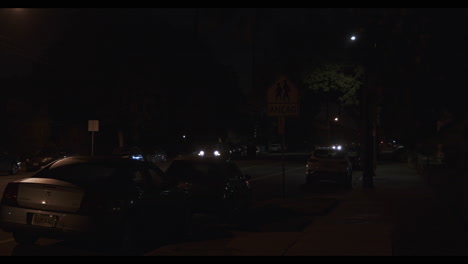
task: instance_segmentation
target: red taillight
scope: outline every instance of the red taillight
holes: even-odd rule
[[[13,206],[17,206],[17,201],[18,193],[19,183],[9,183],[6,188],[3,195],[1,203],[3,205]]]

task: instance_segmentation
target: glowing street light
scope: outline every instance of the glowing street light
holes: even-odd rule
[[[338,121],[339,120],[337,116],[336,118],[335,116],[334,121]]]
[[[355,41],[356,40],[356,36],[354,35],[350,37],[351,42],[352,41]]]

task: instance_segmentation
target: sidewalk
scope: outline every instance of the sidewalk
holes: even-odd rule
[[[145,255],[152,256],[180,256],[197,255],[220,256],[378,256],[405,255],[459,255],[468,254],[467,237],[451,214],[435,198],[427,184],[410,168],[405,164],[385,164],[379,166],[374,180],[375,188],[366,190],[357,185],[353,191],[340,194],[331,199],[313,200],[317,197],[306,193],[304,198],[291,200],[274,200],[262,205],[261,208],[282,208],[288,214],[297,214],[310,221],[300,229],[280,230],[272,228],[255,232],[247,231],[230,231],[224,237],[195,242],[186,242],[164,246]]]

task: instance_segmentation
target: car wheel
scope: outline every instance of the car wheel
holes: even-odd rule
[[[34,234],[30,234],[22,232],[13,232],[13,237],[16,242],[21,245],[32,245],[36,243],[39,237],[38,236]]]
[[[9,173],[12,175],[16,175],[18,173],[19,169],[18,164],[16,163],[12,163]]]

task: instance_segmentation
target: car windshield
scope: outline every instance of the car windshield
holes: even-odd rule
[[[337,159],[341,159],[345,158],[345,152],[337,150],[320,149],[314,151],[314,156],[318,158]]]

